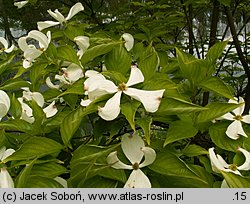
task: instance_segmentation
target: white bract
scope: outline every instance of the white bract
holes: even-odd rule
[[[18,9],[22,8],[24,6],[28,3],[30,2],[28,1],[22,1],[18,2],[14,2],[14,6],[17,6]]]
[[[238,171],[241,170],[246,170],[246,171],[250,170],[250,153],[246,150],[242,148],[238,148],[238,151],[242,152],[245,157],[245,161],[242,165],[238,166],[234,164],[229,164],[219,155],[218,154],[216,155],[214,151],[214,148],[210,148],[209,150],[209,154],[211,162],[211,165],[214,172],[219,173],[221,172],[219,171],[231,172],[238,175],[240,175],[242,174]]]
[[[33,115],[33,111],[28,104],[25,103],[25,101],[29,101],[33,100],[41,107],[45,106],[44,105],[44,98],[42,94],[38,92],[32,92],[27,88],[23,88],[23,96],[18,98],[18,100],[20,103],[22,108],[22,112],[21,119],[22,119],[30,123],[32,123],[36,120],[35,119]],[[51,104],[44,108],[43,109],[44,114],[45,112],[46,118],[49,118],[55,115],[58,111],[55,105],[55,101],[54,100]]]
[[[243,131],[242,122],[250,124],[250,115],[242,115],[245,107],[244,100],[241,96],[238,103],[237,98],[234,99],[236,100],[232,100],[230,99],[228,103],[233,103],[238,104],[243,103],[242,106],[239,107],[233,110],[232,113],[227,113],[220,118],[232,121],[233,121],[228,127],[226,131],[227,136],[230,138],[235,140],[239,138],[240,136],[241,135],[245,137],[248,137],[244,130]]]
[[[0,45],[2,44],[2,46],[0,46],[0,51],[0,53],[4,52],[9,53],[13,51],[15,47],[13,43],[9,48],[9,45],[6,39],[2,37],[0,37]]]
[[[9,173],[5,167],[1,168],[0,169],[0,188],[14,188],[14,183]],[[13,149],[7,149],[6,151],[6,147],[2,147],[1,149],[0,147],[0,162],[4,163],[4,159],[5,159],[9,156],[15,152],[15,150]]]
[[[0,90],[0,122],[2,118],[8,113],[10,106],[10,100],[8,96],[4,91]]]
[[[122,37],[125,41],[125,44],[124,45],[128,52],[129,51],[133,48],[134,43],[134,39],[132,35],[128,33],[124,33],[122,36]]]
[[[90,104],[95,99],[106,94],[114,94],[106,103],[104,107],[99,107],[98,112],[99,116],[108,121],[114,120],[119,115],[120,111],[120,101],[122,93],[123,93],[141,102],[148,113],[149,112],[155,112],[158,110],[163,94],[165,90],[155,90],[151,91],[145,90],[141,90],[130,87],[136,84],[140,83],[144,81],[144,77],[141,71],[136,66],[132,66],[130,75],[129,79],[126,83],[122,83],[117,86],[111,81],[106,79],[104,76],[97,72],[91,70],[86,72],[84,76],[89,77],[85,82],[84,87],[86,92],[85,93],[90,98],[87,100],[82,100],[81,103],[82,106],[86,106]]]
[[[78,55],[79,59],[81,59],[83,55],[86,51],[90,45],[89,41],[89,37],[85,36],[77,36],[79,37],[75,37],[74,40],[79,47],[80,48],[78,52],[77,53],[77,57]]]
[[[64,85],[70,85],[72,84],[84,76],[82,68],[77,65],[73,63],[71,63],[67,68],[63,68],[61,69],[63,73],[62,75],[55,75],[55,79],[61,81],[59,82],[61,83],[56,85],[52,83],[50,77],[48,77],[46,78],[46,82],[47,86],[53,89],[58,89]]]
[[[27,36],[19,38],[18,43],[18,44],[20,48],[24,53],[23,67],[26,68],[30,68],[28,67],[32,66],[33,61],[41,55],[43,54],[43,53],[48,47],[50,43],[51,39],[51,33],[49,30],[45,36],[45,34],[41,32],[36,30],[33,30],[29,32]],[[36,47],[35,43],[33,44],[29,44],[27,43],[27,39],[32,39],[38,41],[38,45]]]
[[[66,180],[60,177],[56,177],[55,179],[54,177],[54,180],[61,184],[64,188],[68,188],[68,185]]]
[[[124,187],[125,188],[151,188],[151,184],[148,178],[140,169],[153,163],[156,157],[156,153],[153,149],[149,147],[145,147],[144,141],[137,134],[129,135],[131,134],[126,134],[122,136],[121,141],[121,145],[123,152],[131,163],[133,165],[128,165],[119,160],[117,156],[117,152],[116,151],[109,154],[107,158],[107,161],[111,166],[112,167],[116,169],[124,169],[133,170],[128,179]],[[144,158],[143,162],[142,163],[143,156]]]
[[[84,10],[84,8],[82,4],[78,2],[72,7],[71,8],[66,18],[56,9],[54,12],[49,9],[48,12],[56,21],[49,21],[39,22],[37,23],[38,27],[38,31],[39,29],[40,31],[47,28],[61,24],[65,23],[78,13]]]

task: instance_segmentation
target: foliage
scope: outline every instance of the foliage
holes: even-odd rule
[[[211,8],[214,1],[151,1],[124,1],[123,11],[114,11],[117,5],[108,0],[105,7],[100,0],[94,6],[93,1],[81,1],[85,8],[69,19],[47,28],[36,33],[29,32],[17,41],[19,45],[10,54],[0,50],[0,90],[7,94],[9,104],[2,99],[7,97],[1,91],[0,106],[0,147],[16,150],[13,154],[4,159],[0,156],[0,169],[7,169],[16,187],[64,187],[62,183],[58,181],[58,177],[65,179],[68,187],[123,187],[129,177],[129,169],[115,169],[113,164],[108,162],[107,157],[115,151],[123,163],[128,163],[122,140],[123,136],[136,134],[143,139],[146,146],[157,154],[153,163],[142,168],[143,174],[150,180],[152,187],[194,187],[209,188],[216,187],[224,181],[230,187],[249,187],[249,169],[240,169],[241,165],[249,161],[248,156],[239,151],[239,147],[250,153],[250,142],[249,113],[242,110],[248,105],[236,97],[243,96],[247,83],[246,72],[240,64],[237,53],[229,50],[233,47],[232,41],[222,38],[220,42],[210,44],[207,48],[194,37],[189,39],[189,46],[185,44],[186,35],[201,34],[206,28],[197,24],[196,32],[190,33],[190,29],[186,28],[186,18],[201,9]],[[118,116],[108,120],[100,113],[117,92],[122,92],[118,105],[119,109]],[[241,174],[234,174],[232,166],[218,168],[214,163],[210,152],[212,147],[229,163],[237,166]],[[154,97],[153,93],[160,90],[162,95],[158,98],[156,111],[149,111],[145,104]],[[72,5],[69,0],[64,2],[71,7],[59,7],[61,3],[54,1],[51,11],[58,7],[63,16],[67,16]],[[24,13],[41,6],[38,2],[30,2],[18,11]],[[134,68],[143,75],[137,78],[139,82],[128,85]],[[228,128],[237,121],[237,139],[230,138]],[[147,100],[141,97],[143,93],[137,95],[127,93],[130,90],[149,91]],[[102,87],[100,82],[112,84],[118,89],[108,92],[108,86]],[[37,17],[36,21],[51,20],[51,15],[45,14],[41,17]],[[230,122],[225,115],[231,112],[236,113]],[[228,1],[220,1],[220,8],[228,7]],[[24,39],[29,48],[24,49],[20,39]],[[124,33],[131,33],[131,40],[124,37]],[[204,104],[206,92],[209,92],[209,99]],[[133,49],[128,49],[127,44],[133,42]],[[243,8],[247,18],[249,8]],[[202,41],[208,42],[208,32]],[[133,171],[138,169],[132,162]],[[241,45],[247,50],[250,45]],[[13,14],[12,19],[16,20],[17,16]],[[51,31],[51,40],[47,32]],[[84,41],[78,41],[80,35]],[[39,53],[35,58],[33,53]],[[241,73],[236,77],[235,72]],[[31,30],[24,25],[24,29]],[[242,8],[246,6],[243,1]],[[202,17],[197,14],[197,19]],[[199,19],[201,23],[205,19]]]

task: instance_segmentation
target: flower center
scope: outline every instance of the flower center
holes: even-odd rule
[[[126,91],[128,87],[126,85],[123,81],[122,83],[118,85],[118,90],[121,91]]]
[[[234,119],[240,121],[244,118],[240,115],[238,115],[233,118]]]
[[[137,162],[132,165],[132,166],[134,170],[138,170],[139,168],[139,164]]]
[[[234,171],[238,170],[237,169],[237,166],[235,164],[231,164],[229,167],[229,169],[233,170]]]

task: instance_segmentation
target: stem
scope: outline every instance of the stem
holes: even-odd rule
[[[214,0],[213,3],[213,7],[211,23],[210,28],[210,33],[209,48],[211,48],[216,42],[217,29],[218,25],[219,15],[219,11],[220,3],[216,0]],[[203,96],[202,105],[203,106],[207,105],[209,100],[209,92],[204,92]]]
[[[244,113],[248,113],[250,108],[250,71],[246,58],[245,58],[243,53],[241,49],[241,48],[237,35],[236,29],[234,24],[234,20],[230,9],[228,7],[224,7],[228,22],[231,32],[235,46],[239,59],[242,65],[248,80],[246,88],[245,101],[245,108]]]
[[[186,17],[188,29],[189,35],[189,51],[191,55],[193,53],[193,49],[192,49],[194,45],[196,52],[197,56],[200,60],[201,57],[200,56],[198,45],[197,47],[196,42],[193,30],[192,15],[193,14],[188,13],[183,1],[184,0],[180,0],[183,6],[184,13]],[[188,12],[192,12],[192,6],[193,5],[189,5],[189,10],[191,7],[191,10]]]

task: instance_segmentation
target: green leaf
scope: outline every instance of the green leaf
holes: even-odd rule
[[[225,179],[227,183],[230,188],[250,188],[250,178],[243,177],[230,172],[227,172],[221,171],[221,173]]]
[[[152,170],[162,175],[177,177],[181,178],[192,179],[195,181],[197,180],[202,182],[204,183],[208,183],[201,178],[193,171],[179,158],[175,155],[170,152],[158,152],[157,155],[156,160],[148,167]]]
[[[42,108],[39,106],[35,100],[31,100],[33,101],[31,103],[33,112],[32,112],[34,117],[36,121],[39,121],[40,125],[41,125],[44,118],[46,118],[46,116]]]
[[[146,90],[151,90],[168,89],[177,89],[177,84],[174,83],[167,75],[160,73],[155,73],[153,77],[152,75],[152,79],[150,79],[144,82],[143,85],[143,89]],[[157,83],[154,82],[158,81],[157,82]]]
[[[221,56],[228,42],[229,41],[222,41],[224,42],[219,42],[214,45],[209,49],[207,53],[206,58],[208,60],[212,63],[215,63],[217,59]]]
[[[117,146],[118,145],[111,147],[113,148],[108,148],[99,146],[89,145],[81,145],[74,153],[71,162],[70,166],[71,168],[71,174],[70,183],[71,183],[75,186],[79,187],[83,185],[88,179],[98,175],[102,176],[106,178],[117,180],[122,182],[126,182],[126,178],[125,174],[123,170],[117,170],[110,167],[107,163],[106,159],[109,153],[113,151]]]
[[[73,23],[69,22],[71,23],[67,23],[66,27],[65,25],[64,34],[72,41],[74,41],[74,38],[78,36],[83,36],[85,35],[84,28],[87,25],[81,24],[83,23],[79,24],[78,22],[71,22]]]
[[[158,116],[163,115],[179,114],[186,113],[197,112],[207,110],[207,108],[202,107],[192,103],[185,101],[181,99],[167,98],[163,98],[161,101],[158,111],[154,114]]]
[[[164,147],[165,146],[171,143],[182,139],[194,137],[198,132],[198,131],[193,125],[191,122],[184,121],[178,120],[180,121],[176,121],[170,124],[166,137],[166,139],[164,143]]]
[[[46,76],[45,72],[45,68],[48,66],[47,63],[35,63],[32,67],[32,69],[30,71],[30,77],[31,83],[33,87],[34,88],[31,90],[35,91],[33,90],[38,90],[40,87],[42,81],[41,79],[45,74]]]
[[[59,97],[63,96],[67,94],[73,94],[80,95],[84,95],[84,87],[83,89],[84,79],[82,78],[72,84],[68,89],[59,95],[57,96]]]
[[[16,118],[20,118],[22,114],[22,108],[20,103],[15,96],[15,95],[14,93],[10,99],[11,99],[11,104],[10,111],[13,117]]]
[[[208,76],[210,76],[211,73],[214,68],[208,63],[204,60],[200,59],[197,59],[192,56],[181,51],[176,48],[178,62],[180,67],[180,69],[184,77],[194,84],[196,84],[202,81]]]
[[[237,108],[238,107],[242,106],[243,104],[224,103],[223,103],[219,102],[213,102],[209,104],[204,107],[207,109],[199,113],[198,117],[197,115],[196,123],[201,123],[211,121],[233,110]]]
[[[73,157],[71,161],[71,166],[78,165],[80,162],[85,161],[89,162],[95,158],[96,159],[101,158],[108,155],[108,154],[116,148],[117,148],[118,145],[116,145],[110,148],[104,147],[103,146],[89,145],[82,144],[81,146],[77,148],[74,152]]]
[[[231,1],[232,0],[219,0],[219,2],[225,6],[226,6],[230,7]]]
[[[192,157],[201,155],[208,154],[208,151],[200,146],[193,144],[191,145],[189,145],[181,152],[185,155],[189,157]]]
[[[94,177],[93,177],[85,181],[85,182],[78,186],[78,188],[116,188],[118,182],[110,179],[104,178],[100,176],[96,176]]]
[[[79,127],[81,123],[83,117],[87,115],[96,111],[97,109],[98,108],[94,105],[90,105],[85,108],[81,106],[80,106],[75,110],[70,113],[64,118],[60,127],[61,136],[64,144],[69,146],[69,142],[72,137]]]
[[[33,176],[40,176],[50,178],[54,178],[60,175],[68,172],[68,170],[66,168],[59,164],[55,162],[46,162],[48,163],[36,164],[34,165],[32,169],[31,174]]]
[[[225,132],[226,132],[228,125],[229,127],[230,122],[222,122],[222,121],[216,124],[215,124],[209,128],[209,133],[212,140],[215,144],[217,146],[225,150],[236,152],[237,148],[243,146],[243,143],[245,139],[242,135],[239,139],[235,140],[234,140],[228,137]]]
[[[134,118],[135,120],[135,114],[137,110],[141,103],[135,100],[130,100],[125,103],[121,103],[121,113],[125,116],[131,127],[135,132],[135,123]]]
[[[207,171],[204,167],[197,165],[190,164],[188,165],[190,169],[196,173],[196,175],[197,175],[201,178],[202,178],[203,182],[204,180],[207,186],[204,185],[204,181],[203,183],[201,181],[200,184],[201,186],[199,187],[202,187],[202,183],[204,186],[204,187],[208,188],[212,188],[214,183],[214,178],[212,174],[207,172]],[[194,182],[198,183],[197,181]]]
[[[80,66],[81,68],[81,65],[79,61],[78,57],[75,50],[74,50],[72,46],[66,45],[62,46],[61,46],[57,48],[57,53],[58,57],[65,60],[76,64]]]
[[[6,136],[5,130],[4,129],[0,129],[0,147],[5,146]]]
[[[37,130],[36,131],[36,135],[41,135],[43,132],[43,124],[44,120],[46,117],[46,115],[43,110],[37,103],[35,100],[32,100],[31,105],[33,111],[32,112],[35,119],[34,123],[33,124],[33,129]]]
[[[25,187],[28,188],[63,188],[63,186],[55,180],[54,179],[40,176],[30,176],[28,179],[27,183]]]
[[[106,54],[111,51],[114,47],[120,44],[120,41],[119,43],[115,42],[111,43],[104,44],[98,45],[97,45],[88,49],[87,50],[84,54],[81,60],[82,63],[85,64],[94,59],[95,57],[100,56]]]
[[[210,77],[210,78],[200,83],[199,86],[207,91],[211,91],[227,98],[232,99],[234,98],[230,90],[226,84],[220,79],[217,77]]]
[[[19,149],[6,159],[5,162],[11,161],[22,160],[30,160],[36,158],[40,158],[44,156],[54,154],[58,154],[63,148],[63,146],[57,142],[51,139],[43,137],[38,137],[34,136],[24,142]]]
[[[63,120],[71,111],[65,111],[67,110],[60,112],[59,112],[54,116],[51,118],[47,119],[44,123],[44,130],[43,130],[46,134],[46,132],[50,132],[54,129],[57,129],[61,124]]]
[[[121,73],[125,75],[127,73],[131,66],[132,62],[132,58],[130,53],[128,52],[127,51],[123,45],[119,45],[121,46],[114,47],[111,52],[108,53],[105,57],[105,64],[108,70],[116,71]]]
[[[6,71],[7,68],[8,70],[8,68],[12,62],[15,56],[16,55],[11,55],[9,58],[3,61],[1,61],[0,66],[0,75]]]
[[[152,117],[144,117],[142,118],[138,118],[136,121],[136,122],[143,130],[146,140],[148,145],[150,145],[151,131],[151,126],[153,119],[152,121]]]
[[[30,87],[30,84],[26,81],[22,80],[24,79],[18,78],[14,78],[16,79],[10,79],[6,81],[2,84],[0,86],[0,90],[5,90],[5,91],[17,89],[20,89],[20,87]]]
[[[14,131],[19,131],[29,133],[31,133],[33,127],[31,126],[33,125],[23,120],[19,119],[9,119],[9,120],[2,122],[0,122],[0,128],[3,128],[7,130]]]
[[[139,61],[138,65],[142,72],[146,80],[152,77],[158,68],[159,64],[159,58],[157,53],[153,47],[151,46],[153,45],[149,45],[146,49],[147,50],[143,50],[141,55]]]
[[[27,183],[28,183],[28,177],[29,177],[34,164],[36,161],[36,159],[35,159],[30,163],[28,163],[30,164],[25,166],[25,167],[18,176],[17,178],[15,187],[18,188],[25,188]]]
[[[44,93],[43,91],[44,100],[47,101],[51,99],[57,98],[59,94],[60,95],[62,92],[60,90],[54,89],[50,89],[46,90]]]

